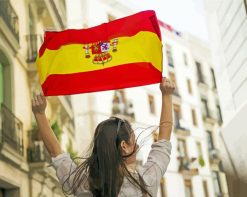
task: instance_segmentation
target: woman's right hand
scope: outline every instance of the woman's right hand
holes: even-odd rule
[[[34,114],[34,115],[39,114],[45,114],[45,110],[47,105],[47,102],[45,96],[44,97],[43,93],[41,93],[39,94],[34,96],[34,98],[32,100],[32,110]]]
[[[169,79],[165,77],[163,77],[161,82],[160,85],[160,89],[162,93],[163,97],[165,95],[170,95],[174,92],[175,88],[175,83],[173,82]]]

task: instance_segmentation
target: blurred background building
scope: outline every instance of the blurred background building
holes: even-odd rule
[[[159,21],[163,37],[164,75],[176,82],[177,88],[173,96],[174,122],[174,131],[172,137],[173,148],[171,162],[165,176],[161,181],[158,196],[165,197],[217,197],[236,196],[244,192],[244,187],[246,178],[244,141],[245,140],[243,120],[246,109],[246,45],[246,0],[222,1],[205,0],[213,51],[212,58],[208,45],[194,36],[178,31],[163,21]],[[38,135],[38,131],[31,110],[31,99],[33,94],[40,91],[38,75],[34,64],[38,50],[43,41],[44,30],[61,30],[67,28],[85,28],[93,26],[132,14],[134,11],[115,0],[75,0],[71,1],[59,0],[0,0],[0,100],[1,104],[0,127],[0,197],[11,196],[15,197],[20,196],[30,197],[43,196],[63,196],[62,192],[52,167],[48,167],[50,159]],[[97,124],[112,115],[121,115],[130,121],[138,134],[151,125],[158,125],[161,105],[161,97],[158,85],[140,87],[71,96],[49,97],[47,115],[54,131],[61,143],[64,151],[68,151],[73,156],[86,152]],[[140,141],[145,138],[145,143],[138,155],[138,163],[142,164],[146,160],[151,144],[157,137],[155,133],[148,138],[144,131]],[[227,185],[224,169],[226,169],[228,181]]]
[[[247,159],[246,161],[247,151],[244,147],[247,140],[246,129],[247,99],[247,17],[247,0],[219,0],[215,1],[209,0],[205,0],[205,8],[207,19],[213,57],[213,62],[215,66],[217,84],[219,95],[220,95],[219,100],[222,107],[223,123],[220,134],[222,142],[222,151],[223,163],[226,171],[230,195],[236,197],[243,197],[247,195]]]
[[[65,1],[59,0],[52,1],[40,0],[35,1],[23,0],[18,1],[8,0],[0,0],[0,91],[1,113],[0,118],[1,122],[0,131],[0,197],[16,197],[23,196],[27,197],[46,196],[61,196],[62,193],[53,169],[48,166],[50,159],[39,136],[31,110],[31,99],[33,94],[39,92],[40,88],[38,76],[34,63],[37,55],[37,51],[43,41],[43,36],[44,30],[60,30],[66,28],[66,10]],[[74,142],[74,133],[73,112],[70,97],[54,97],[49,99],[47,113],[55,133],[60,140],[64,150],[74,154],[73,146]]]

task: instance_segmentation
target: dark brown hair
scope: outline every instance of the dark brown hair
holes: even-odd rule
[[[122,153],[121,142],[124,141],[127,143],[130,143],[130,137],[133,130],[131,127],[130,123],[126,120],[121,119],[117,117],[112,117],[102,122],[97,126],[91,146],[90,151],[90,155],[82,163],[78,165],[76,169],[72,172],[70,174],[63,184],[63,192],[68,195],[75,194],[81,186],[87,182],[89,186],[89,190],[93,193],[93,196],[100,197],[116,197],[119,193],[123,182],[124,176],[136,187],[142,192],[144,196],[151,196],[151,195],[146,188],[146,185],[142,177],[138,173],[138,178],[135,178],[128,170],[124,162],[126,158],[127,158],[136,152],[136,148],[134,148],[133,152],[127,156],[123,156]],[[65,184],[69,182],[70,187],[65,190]]]

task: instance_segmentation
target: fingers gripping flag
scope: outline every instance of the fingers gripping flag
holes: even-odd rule
[[[145,11],[91,28],[78,30],[70,29],[59,32],[45,32],[44,42],[40,48],[36,63],[43,91],[46,96],[59,95],[66,95],[107,90],[117,89],[131,87],[146,85],[160,82],[162,77],[162,50],[161,35],[156,16],[154,11]]]

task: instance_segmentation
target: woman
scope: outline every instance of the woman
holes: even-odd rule
[[[112,117],[102,122],[97,126],[92,143],[92,150],[89,156],[81,164],[77,165],[73,162],[68,154],[63,152],[49,124],[45,115],[46,103],[45,97],[41,94],[35,97],[32,101],[32,109],[36,119],[39,129],[40,135],[44,143],[52,158],[52,163],[56,171],[58,179],[63,186],[64,193],[69,194],[73,194],[76,196],[93,196],[102,197],[131,196],[135,197],[142,196],[157,196],[157,192],[160,180],[163,176],[167,168],[170,158],[171,148],[170,139],[172,128],[172,94],[175,88],[174,83],[164,77],[160,84],[160,88],[162,96],[162,105],[159,130],[158,141],[152,144],[152,148],[150,152],[146,163],[141,168],[136,169],[136,153],[138,146],[136,143],[135,135],[128,121],[116,117]]]

